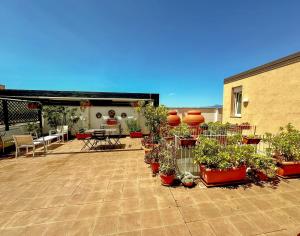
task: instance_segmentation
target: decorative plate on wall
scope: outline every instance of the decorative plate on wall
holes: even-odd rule
[[[127,113],[123,112],[122,114],[121,112],[121,117],[124,118],[128,117],[127,116]]]
[[[110,118],[114,118],[116,113],[115,112],[114,110],[110,110],[109,109],[108,114]]]
[[[102,116],[103,115],[99,112],[96,113],[96,118],[100,119]]]

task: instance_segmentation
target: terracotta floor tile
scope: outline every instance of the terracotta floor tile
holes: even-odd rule
[[[202,220],[204,219],[203,215],[200,214],[200,211],[198,207],[196,206],[189,206],[185,207],[179,207],[179,209],[182,215],[184,220],[186,223],[196,221]]]
[[[300,206],[296,206],[294,207],[282,208],[283,213],[284,212],[291,217],[293,221],[294,221],[298,224],[300,224]]]
[[[209,219],[222,216],[221,210],[213,203],[211,202],[207,203],[201,203],[197,205],[200,214],[203,218],[208,219]]]
[[[215,234],[209,223],[205,222],[196,221],[194,222],[187,223],[187,226],[192,236],[215,236]]]
[[[165,233],[166,236],[190,236],[189,230],[188,229],[186,225],[185,224],[181,224],[179,225],[172,225],[166,226],[164,227]]]
[[[66,207],[62,207],[60,211],[56,217],[54,218],[58,221],[74,220],[78,217],[79,213],[80,207],[76,206],[64,206]]]
[[[73,223],[70,227],[68,231],[68,235],[77,236],[84,236],[89,235],[93,232],[94,220],[93,218],[93,220],[89,220],[75,221]]]
[[[171,208],[160,209],[160,213],[163,224],[164,225],[172,225],[183,224],[184,222],[183,218],[178,208],[173,208],[175,207]]]
[[[166,236],[166,233],[164,228],[162,227],[158,228],[145,229],[141,231],[141,235],[144,236]]]
[[[3,236],[21,236],[25,235],[26,229],[25,227],[21,228],[20,227],[18,228],[13,228],[0,230],[0,235]]]
[[[134,231],[119,233],[115,235],[119,236],[141,236],[142,235],[142,231],[140,230],[136,231]]]
[[[218,219],[213,219],[209,221],[209,223],[215,234],[215,235],[226,236],[226,235],[231,236],[240,235],[240,234],[237,230],[231,223],[228,219],[224,218],[216,218]]]
[[[98,235],[113,234],[117,233],[118,227],[119,216],[107,216],[105,217],[100,217],[96,219],[94,228],[93,235],[98,236]]]
[[[43,235],[44,236],[55,236],[60,235],[64,236],[68,235],[69,230],[73,223],[74,222],[69,221],[67,222],[59,222],[48,224],[45,225],[46,229]]]
[[[142,211],[147,210],[151,210],[158,209],[158,199],[154,196],[150,197],[149,196],[141,198],[140,205],[140,207]]]
[[[249,235],[256,235],[261,233],[261,230],[260,230],[247,218],[243,215],[237,215],[229,217],[228,218],[228,219],[231,223],[239,232],[242,235],[248,236]]]
[[[98,204],[85,204],[80,207],[79,213],[77,218],[80,220],[83,219],[94,218],[98,216],[99,212],[100,205]]]
[[[100,203],[99,214],[100,216],[104,216],[119,215],[123,212],[123,210],[121,206],[121,201],[109,201],[111,202],[106,202]]]
[[[124,232],[131,231],[140,230],[142,226],[142,217],[140,212],[136,212],[136,213],[123,214],[119,216],[118,231],[119,232]]]
[[[43,234],[47,229],[47,227],[45,225],[41,224],[42,225],[34,225],[26,227],[25,230],[24,235],[29,236],[39,236],[43,235]]]
[[[35,219],[33,223],[35,224],[50,223],[55,222],[57,217],[61,210],[61,208],[48,208],[46,209],[41,209],[36,211],[36,213],[37,217]]]
[[[19,213],[15,212],[0,212],[0,230],[3,226],[4,227],[13,219],[11,218],[15,218],[15,215]]]
[[[245,214],[245,217],[248,218],[251,223],[260,230],[260,233],[266,233],[270,232],[284,229],[281,225],[276,223],[270,219],[267,215],[261,212],[257,212],[253,213]]]
[[[272,221],[278,224],[283,226],[283,227],[287,228],[292,225],[295,225],[296,223],[296,221],[290,216],[281,209],[274,209],[276,210],[266,211],[265,210],[265,214],[267,214],[269,218],[270,217]]]
[[[159,210],[150,210],[148,211],[143,211],[141,212],[141,216],[142,228],[148,228],[161,227],[163,224],[161,217],[160,212]]]
[[[22,211],[24,212],[19,212],[12,217],[8,224],[6,224],[6,227],[13,227],[28,226],[34,223],[37,216],[37,211]]]

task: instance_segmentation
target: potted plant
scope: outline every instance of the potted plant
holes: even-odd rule
[[[153,148],[150,152],[150,163],[153,175],[154,174],[155,174],[159,172],[159,169],[160,163],[159,163],[161,152],[160,146],[157,146]]]
[[[184,172],[181,176],[181,182],[183,186],[188,187],[192,187],[195,185],[194,178],[195,180],[195,176],[194,176],[189,172]]]
[[[251,126],[249,122],[243,122],[245,123],[241,123],[239,126],[240,130],[250,130],[251,128]]]
[[[269,179],[270,178],[274,178],[276,175],[277,168],[276,165],[276,160],[275,162],[273,157],[267,154],[260,154],[256,153],[252,155],[252,156],[248,161],[247,165],[251,168],[251,174],[254,178],[259,180],[261,181],[265,181]]]
[[[257,145],[261,140],[260,136],[253,134],[255,135],[247,135],[243,136],[243,144],[255,144]]]
[[[179,140],[179,145],[185,147],[191,146],[195,146],[197,140],[196,139],[192,137],[190,128],[189,127],[189,126],[184,123],[183,123],[178,126],[177,127],[170,130],[170,134],[174,136],[178,136]]]
[[[129,119],[127,120],[126,121],[126,122],[128,129],[130,133],[130,137],[133,138],[141,138],[143,135],[141,131],[141,128],[137,120],[135,119]]]
[[[300,131],[296,129],[293,125],[289,123],[285,128],[281,127],[279,133],[273,136],[271,133],[266,133],[264,141],[270,145],[268,152],[273,155],[276,160],[278,168],[277,170],[277,174],[282,177],[291,177],[300,175]]]
[[[159,171],[162,184],[168,186],[172,185],[175,178],[176,170],[176,165],[174,157],[174,147],[170,148],[166,148],[166,146],[161,152],[160,156],[161,156]]]
[[[138,114],[142,114],[145,118],[145,124],[148,128],[150,132],[151,141],[154,143],[158,143],[159,142],[161,138],[160,129],[167,124],[168,109],[165,106],[161,105],[157,107],[154,106],[153,103],[149,103],[145,104],[144,102],[139,102],[139,106],[137,108],[136,106],[136,111]]]
[[[204,137],[200,137],[198,144],[195,149],[194,153],[195,157],[195,163],[200,164],[200,175],[202,179],[206,185],[221,185],[228,184],[234,182],[241,182],[245,181],[246,177],[246,165],[247,161],[255,151],[254,147],[246,145],[241,145],[233,144],[225,146],[221,146],[217,140]]]

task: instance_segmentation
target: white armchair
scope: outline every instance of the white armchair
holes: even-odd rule
[[[26,148],[26,153],[28,153],[28,148],[32,148],[33,150],[33,158],[35,154],[35,147],[40,144],[45,144],[41,141],[34,141],[32,136],[30,135],[13,135],[13,137],[16,149],[15,156],[17,159],[18,153],[20,153],[20,148]]]

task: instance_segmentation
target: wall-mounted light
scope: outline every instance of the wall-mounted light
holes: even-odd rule
[[[249,99],[247,98],[243,98],[242,102],[244,103],[242,104],[246,104],[249,103]]]

